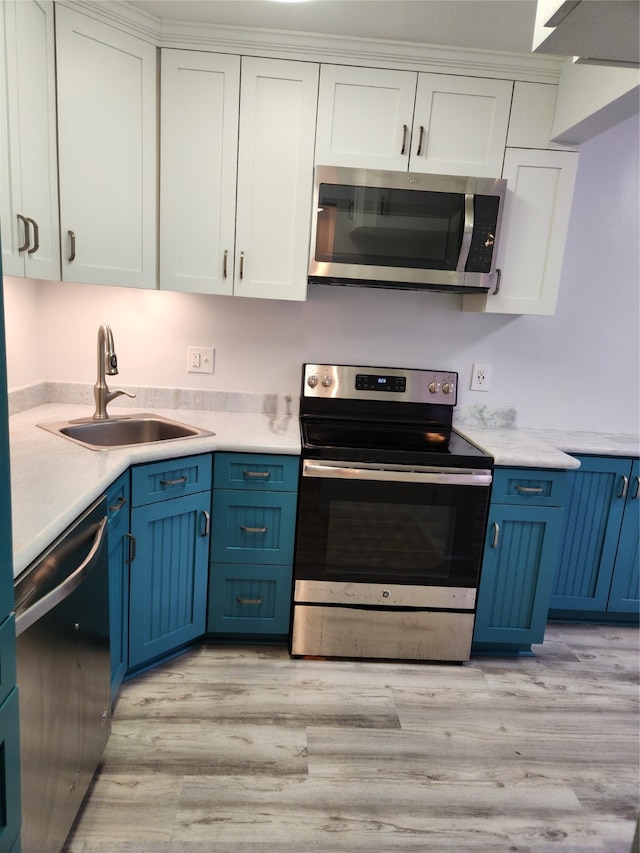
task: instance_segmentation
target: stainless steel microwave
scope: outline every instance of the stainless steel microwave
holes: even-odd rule
[[[496,254],[507,181],[499,179],[368,170],[320,166],[315,171],[309,279],[313,283],[336,284],[467,293],[485,291],[493,287],[496,275]]]

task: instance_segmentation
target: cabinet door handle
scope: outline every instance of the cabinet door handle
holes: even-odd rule
[[[237,602],[242,605],[259,605],[263,603],[263,597],[251,598],[241,597],[237,597]]]
[[[540,494],[544,491],[542,487],[528,487],[517,485],[516,488],[517,491],[524,494]]]
[[[203,538],[208,536],[210,531],[210,514],[206,510],[202,510],[202,516],[204,517],[205,525],[203,533],[201,535]]]
[[[500,268],[496,268],[496,286],[493,292],[492,291],[492,295],[498,295],[499,291],[500,291],[501,281],[501,277],[502,273]]]
[[[71,263],[75,261],[76,255],[76,239],[75,232],[71,230],[68,230],[68,234],[70,239],[70,253],[68,258],[68,262]]]
[[[241,281],[243,279],[244,269],[244,252],[240,252],[240,262],[239,275]]]
[[[636,487],[635,492],[632,497],[631,499],[634,500],[638,499],[640,496],[640,477],[636,477],[635,479]]]
[[[187,475],[179,478],[171,480],[160,480],[160,485],[164,487],[170,487],[179,485],[183,485],[187,483]]]
[[[30,244],[29,227],[29,220],[22,215],[21,214],[17,214],[18,221],[23,223],[24,229],[24,243],[18,248],[18,252],[22,252],[28,249]]]
[[[253,478],[268,479],[271,472],[267,471],[261,472],[257,472],[253,471],[243,470],[243,477],[248,478]]]
[[[37,252],[40,246],[39,241],[39,227],[37,223],[34,219],[27,217],[27,222],[31,224],[33,228],[33,245],[28,249],[27,253],[30,254]]]
[[[261,534],[265,534],[269,528],[267,526],[261,527],[248,527],[240,524],[240,528],[243,533]]]
[[[622,486],[620,494],[618,496],[619,499],[625,498],[627,494],[628,489],[629,481],[627,477],[623,475],[621,479],[622,479]]]
[[[401,150],[401,155],[404,155],[406,152],[406,142],[407,138],[408,126],[405,124],[403,124],[403,132]]]
[[[228,250],[224,250],[223,261],[223,278],[226,279],[228,275]]]
[[[498,544],[500,531],[499,525],[496,521],[493,524],[494,529],[494,533],[493,540],[491,546],[492,548],[496,548]]]
[[[114,513],[122,509],[126,504],[128,500],[121,495],[118,499],[117,503],[113,505],[108,507],[108,511]]]
[[[424,137],[424,127],[420,125],[419,132],[419,139],[417,151],[415,156],[421,156]]]
[[[125,536],[127,537],[129,546],[129,554],[125,561],[127,564],[131,564],[136,558],[137,544],[136,538],[130,533],[126,533]]]

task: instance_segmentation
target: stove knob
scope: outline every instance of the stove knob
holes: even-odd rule
[[[432,381],[428,386],[428,390],[433,394],[437,393],[440,389],[440,383],[436,381]]]
[[[314,388],[318,385],[319,380],[317,375],[315,374],[310,374],[307,379],[307,383],[309,387]]]
[[[453,382],[449,383],[447,382],[442,385],[442,390],[444,394],[450,394],[454,393],[455,388],[455,384]]]
[[[329,387],[332,385],[333,381],[332,377],[330,375],[326,375],[322,378],[321,382],[323,387]]]

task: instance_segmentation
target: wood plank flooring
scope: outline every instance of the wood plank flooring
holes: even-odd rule
[[[639,782],[638,628],[551,624],[533,659],[477,658],[464,665],[291,660],[283,647],[202,646],[124,685],[114,713],[112,735],[100,768],[65,847],[65,853],[270,853],[277,851],[411,851],[543,853],[574,851],[630,852],[638,810]]]

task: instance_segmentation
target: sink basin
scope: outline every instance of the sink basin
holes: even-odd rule
[[[128,417],[112,417],[105,421],[82,420],[45,423],[38,424],[38,426],[94,450],[110,449],[141,444],[162,442],[171,440],[215,435],[213,432],[156,416],[152,414],[143,413]]]

